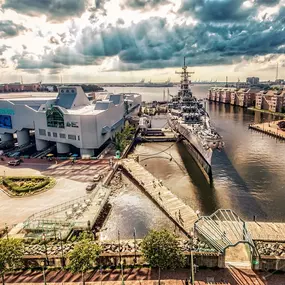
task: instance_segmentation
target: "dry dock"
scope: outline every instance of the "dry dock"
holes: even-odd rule
[[[177,197],[165,186],[164,186],[162,181],[161,181],[156,178],[142,166],[139,163],[132,159],[125,159],[121,161],[121,165],[126,172],[143,191],[163,210],[168,217],[172,219],[177,226],[186,234],[188,235],[193,228],[194,224],[197,219],[197,215],[191,207],[185,204]]]
[[[264,133],[282,140],[285,140],[285,131],[283,131],[280,129],[278,127],[277,123],[281,122],[279,121],[274,121],[270,122],[266,122],[257,124],[250,124],[249,127],[251,129]]]

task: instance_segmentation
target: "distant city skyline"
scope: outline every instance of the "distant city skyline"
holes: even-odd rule
[[[162,82],[170,78],[173,83],[179,81],[179,76],[175,72],[183,63],[183,56],[187,56],[187,64],[195,73],[192,77],[193,81],[197,80],[206,81],[224,81],[227,75],[230,82],[245,81],[247,77],[259,77],[260,81],[275,80],[277,62],[279,66],[279,78],[285,78],[285,0],[129,0],[49,0],[45,1],[31,0],[0,0],[0,83],[23,81],[27,83],[39,81],[46,82],[74,82],[96,83],[117,82],[137,82],[141,80],[156,82]]]

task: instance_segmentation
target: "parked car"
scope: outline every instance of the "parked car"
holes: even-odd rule
[[[87,185],[86,190],[87,192],[91,192],[96,186],[98,184],[94,183],[90,183],[92,184]]]
[[[93,182],[99,182],[101,180],[102,176],[101,174],[95,174],[93,178]]]
[[[15,166],[20,165],[21,161],[20,159],[16,160],[13,160],[8,162],[8,165]]]

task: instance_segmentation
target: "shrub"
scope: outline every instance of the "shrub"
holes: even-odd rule
[[[3,179],[3,185],[7,187],[9,189],[18,193],[25,192],[29,192],[41,189],[48,185],[51,181],[52,180],[48,177],[7,177]]]

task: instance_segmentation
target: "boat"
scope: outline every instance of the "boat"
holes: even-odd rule
[[[193,95],[190,87],[191,83],[189,79],[193,72],[188,72],[185,62],[185,57],[184,60],[184,65],[182,68],[182,72],[176,72],[181,75],[180,88],[176,96],[174,95],[168,105],[168,109],[167,120],[170,128],[180,136],[188,151],[192,156],[209,182],[212,183],[212,155],[214,150],[222,150],[224,146],[222,138],[218,133],[211,125],[210,118],[204,106],[204,100],[200,99],[199,100]]]

